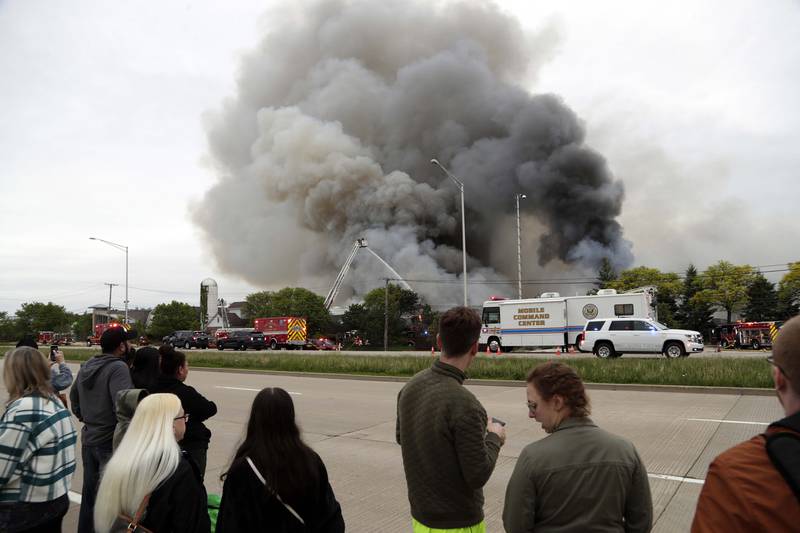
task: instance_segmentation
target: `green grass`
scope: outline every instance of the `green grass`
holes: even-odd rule
[[[575,368],[586,382],[594,383],[717,386],[752,388],[772,388],[769,364],[765,360],[748,358],[683,358],[674,360],[660,359],[571,359],[562,356],[561,359]],[[381,376],[410,376],[432,364],[430,357],[401,356],[302,355],[283,352],[226,352],[220,353],[191,351],[187,353],[191,367],[200,367],[351,374]],[[524,380],[529,370],[544,360],[513,358],[480,358],[474,361],[467,375],[473,379]],[[69,360],[78,361],[86,360],[98,352],[65,348],[64,353]]]

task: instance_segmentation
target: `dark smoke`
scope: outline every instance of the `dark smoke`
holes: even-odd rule
[[[584,145],[584,127],[556,95],[531,95],[520,86],[551,51],[550,35],[525,36],[518,23],[491,4],[449,4],[328,1],[273,13],[264,41],[242,63],[237,96],[208,118],[210,148],[221,178],[194,210],[194,218],[203,229],[222,268],[262,285],[330,283],[356,237],[366,236],[374,249],[407,278],[456,282],[461,270],[459,197],[450,180],[428,162],[436,157],[465,182],[470,280],[514,279],[516,272],[496,272],[491,254],[499,240],[513,254],[517,235],[506,230],[502,220],[511,212],[515,193],[527,193],[522,212],[544,230],[539,240],[538,261],[541,266],[555,260],[593,271],[605,256],[619,269],[632,262],[631,247],[615,218],[621,213],[623,185],[613,179],[602,157]],[[349,280],[357,294],[375,287],[386,273],[366,258],[358,262]],[[415,287],[435,303],[458,303],[461,289],[457,283],[421,284]],[[471,288],[471,303],[477,303],[498,289]]]

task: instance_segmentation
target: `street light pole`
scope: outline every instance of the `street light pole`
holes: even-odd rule
[[[464,183],[450,173],[448,169],[443,166],[437,159],[432,159],[431,163],[439,167],[459,188],[461,195],[461,215],[462,237],[462,251],[463,273],[463,278],[464,306],[468,307],[467,271],[466,264],[465,212],[464,191]]]
[[[522,289],[521,280],[522,276],[521,253],[521,234],[520,211],[519,203],[521,198],[525,200],[526,194],[515,194],[516,204],[517,239],[518,270],[518,298],[522,300]]]
[[[128,306],[129,302],[128,295],[128,290],[129,286],[128,281],[128,246],[123,245],[95,237],[89,237],[89,239],[105,243],[117,249],[125,252],[125,298],[124,302],[125,324],[128,324]]]

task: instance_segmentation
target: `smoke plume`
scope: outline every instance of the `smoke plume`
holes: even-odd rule
[[[220,179],[194,209],[193,217],[203,230],[221,267],[263,287],[301,282],[320,291],[331,282],[355,239],[361,237],[407,279],[434,304],[455,304],[461,300],[461,253],[460,196],[455,186],[430,160],[435,157],[465,184],[469,281],[514,279],[517,271],[498,271],[491,252],[500,248],[516,254],[516,236],[503,221],[514,209],[514,194],[526,193],[521,215],[542,231],[538,241],[538,265],[556,261],[593,271],[605,256],[619,269],[632,262],[631,247],[617,221],[623,201],[623,184],[614,180],[602,156],[584,145],[584,129],[578,117],[555,95],[531,95],[521,85],[550,54],[551,34],[526,35],[517,21],[490,4],[330,0],[271,13],[262,43],[242,60],[237,95],[207,117],[210,152]],[[374,258],[362,253],[347,281],[356,295],[375,287],[387,274]],[[500,290],[484,285],[472,285],[470,299],[473,304]]]

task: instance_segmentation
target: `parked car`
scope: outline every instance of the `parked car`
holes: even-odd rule
[[[685,357],[692,353],[702,352],[704,348],[702,335],[698,331],[671,329],[649,318],[607,318],[588,321],[578,339],[578,349],[582,352],[591,352],[601,358],[610,358],[619,357],[625,353],[661,353],[669,358]]]
[[[264,334],[256,331],[238,330],[240,331],[230,331],[226,337],[219,337],[216,342],[218,350],[223,350],[227,348],[239,350],[243,351],[249,348],[256,349],[264,349],[266,345]]]
[[[207,334],[201,331],[179,330],[164,338],[164,342],[168,343],[175,347],[188,349],[193,348],[208,348],[209,342],[209,338]]]

